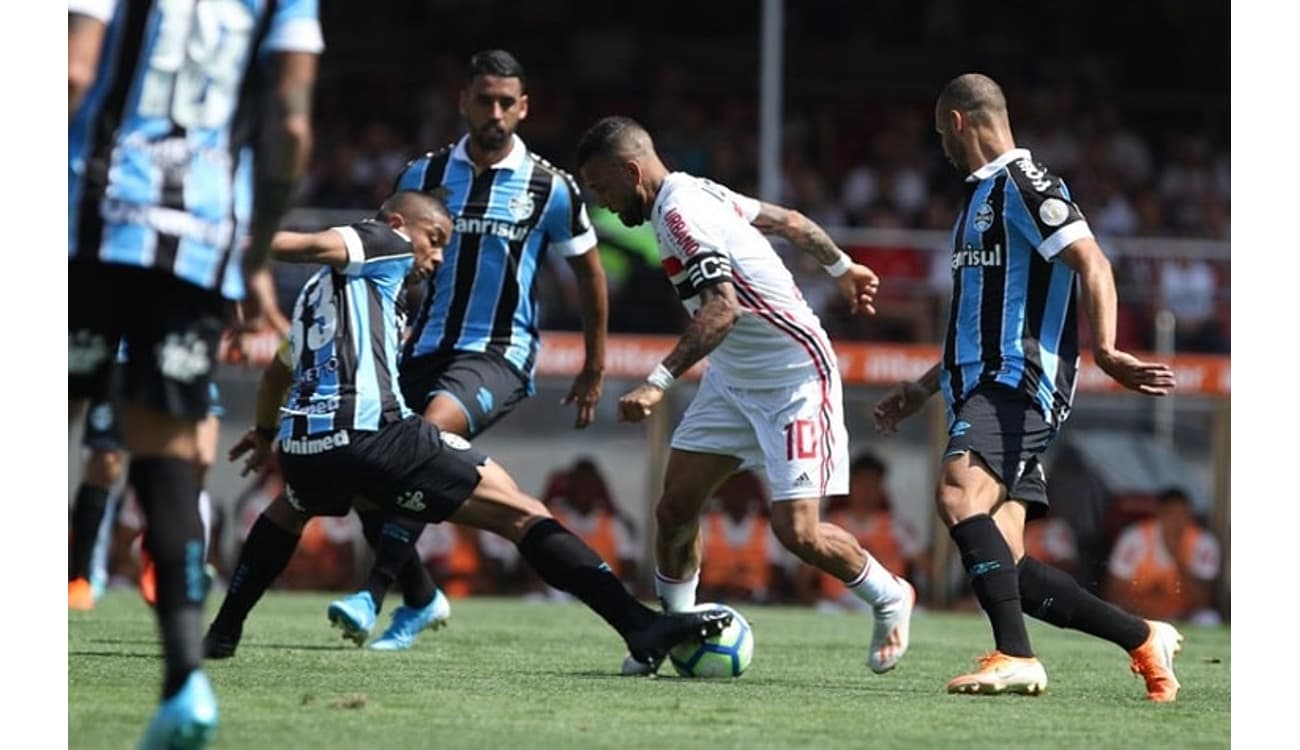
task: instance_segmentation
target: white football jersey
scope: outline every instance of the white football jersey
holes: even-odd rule
[[[695,315],[700,306],[699,288],[726,281],[732,282],[742,309],[741,317],[720,345],[708,355],[709,365],[722,375],[729,386],[766,388],[788,385],[812,378],[837,379],[837,361],[826,333],[768,240],[751,223],[758,215],[760,202],[706,179],[679,172],[668,174],[651,209],[651,221],[656,235],[661,262],[689,314]]]

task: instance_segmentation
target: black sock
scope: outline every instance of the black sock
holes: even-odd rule
[[[165,663],[163,698],[168,698],[178,692],[191,672],[200,667],[202,654],[202,606],[207,586],[204,574],[204,538],[198,507],[199,484],[193,462],[167,457],[136,457],[131,460],[129,475],[147,524],[143,544],[153,559],[156,568],[157,596],[156,612],[161,631]]]
[[[300,537],[278,526],[263,514],[258,517],[245,541],[221,606],[211,626],[213,630],[226,634],[239,634],[249,613],[269,587],[284,570],[293,556]]]
[[[72,538],[71,542],[69,580],[80,578],[89,578],[91,559],[101,523],[105,513],[109,497],[109,490],[83,482],[80,486],[74,501],[71,523]]]
[[[1077,630],[1113,642],[1128,652],[1140,646],[1149,636],[1149,627],[1144,620],[1100,599],[1083,588],[1067,573],[1025,555],[1019,565],[1019,583],[1021,602],[1024,613],[1058,627]]]
[[[381,611],[385,595],[402,570],[416,553],[415,543],[424,525],[422,521],[402,516],[393,515],[385,517],[374,547],[375,559],[363,589],[370,592],[377,612]]]
[[[436,595],[437,585],[420,559],[418,552],[412,547],[407,561],[398,569],[396,581],[403,594],[403,601],[406,606],[418,609],[427,606]],[[377,549],[384,520],[384,513],[377,511],[358,512],[365,537],[373,549]],[[418,541],[418,531],[415,537]]]
[[[1019,657],[1033,656],[1021,607],[1019,587],[1019,575],[1010,549],[990,515],[979,514],[954,525],[949,531],[960,552],[963,565],[971,579],[974,591],[992,626],[997,649],[1004,654]]]
[[[517,545],[521,554],[547,584],[559,590],[573,594],[604,619],[621,634],[644,628],[654,620],[654,613],[632,597],[606,563],[584,542],[552,518],[548,518],[534,524]]]

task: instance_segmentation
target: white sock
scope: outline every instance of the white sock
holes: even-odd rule
[[[198,501],[198,508],[203,529],[204,541],[204,561],[206,562],[208,552],[210,548],[212,521],[212,505],[210,496],[206,490],[201,490]]]
[[[121,502],[122,492],[113,492],[110,497],[100,524],[97,530],[96,541],[92,551],[90,581],[97,587],[106,587],[108,580],[108,559],[113,529],[116,519],[117,506]]]
[[[688,579],[675,579],[666,576],[656,568],[655,575],[655,590],[668,612],[681,612],[686,611],[694,607],[696,602],[696,592],[699,582],[699,572],[698,568]]]
[[[893,604],[901,600],[905,593],[905,588],[891,572],[864,550],[867,559],[863,570],[857,577],[846,583],[847,588],[861,599],[874,607]]]

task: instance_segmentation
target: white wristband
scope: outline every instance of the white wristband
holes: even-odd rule
[[[646,382],[665,391],[669,390],[675,381],[674,377],[668,369],[661,363],[646,377]]]
[[[852,265],[854,263],[847,254],[841,253],[839,258],[835,263],[822,267],[830,276],[838,278],[846,273]]]

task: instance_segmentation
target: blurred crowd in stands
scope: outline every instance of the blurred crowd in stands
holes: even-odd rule
[[[872,319],[853,318],[841,309],[833,287],[802,259],[789,258],[805,291],[835,338],[935,343],[943,333],[951,272],[939,233],[886,242],[854,240],[853,228],[950,231],[962,193],[962,177],[943,159],[933,127],[933,93],[968,59],[945,61],[943,46],[968,29],[967,45],[1007,90],[1017,142],[1066,180],[1116,265],[1121,301],[1121,346],[1154,349],[1156,311],[1175,313],[1178,350],[1223,353],[1229,351],[1229,275],[1230,173],[1226,63],[1227,45],[1197,46],[1190,41],[1213,33],[1213,10],[1159,4],[1123,11],[1136,25],[1110,24],[1112,2],[1081,9],[1002,9],[940,1],[920,14],[905,3],[885,2],[853,10],[833,2],[786,3],[786,50],[780,195],[768,197],[800,210],[832,231],[853,255],[872,266],[884,278],[882,314]],[[300,205],[370,210],[386,195],[406,160],[459,139],[463,129],[456,106],[463,63],[479,40],[507,39],[527,69],[531,110],[519,132],[533,150],[569,169],[577,136],[598,116],[627,113],[647,124],[670,166],[758,194],[758,27],[756,3],[662,4],[613,12],[572,3],[394,2],[383,9],[336,7],[322,9],[327,42],[348,65],[323,62],[315,155]],[[679,321],[675,299],[659,272],[652,235],[623,228],[613,217],[593,209],[613,297],[612,331],[673,333]],[[1140,48],[1140,15],[1184,36],[1197,54],[1158,60],[1166,71],[1182,65],[1183,76],[1153,76]],[[563,263],[553,263],[541,296],[544,326],[571,330],[579,325],[572,281]],[[1134,236],[1199,242],[1145,255],[1123,243]],[[347,35],[363,9],[366,23],[393,26],[383,49],[374,48],[375,35]],[[421,44],[417,30],[443,26],[455,17],[458,38]],[[1079,46],[1090,30],[1103,31],[1110,45]],[[575,14],[583,16],[582,31],[569,32]],[[934,54],[916,60],[918,46]],[[657,54],[670,41],[674,55]]]

